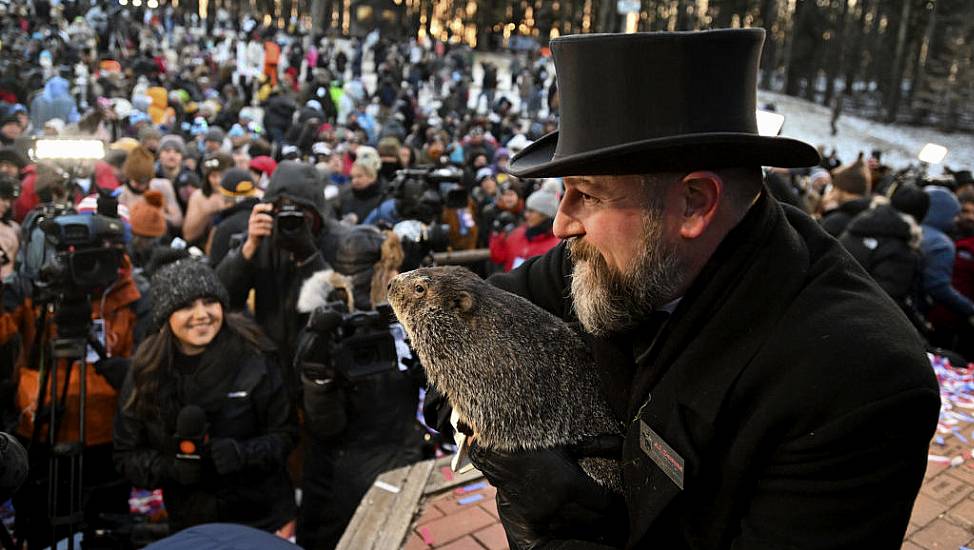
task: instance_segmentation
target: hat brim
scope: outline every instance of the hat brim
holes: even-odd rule
[[[582,175],[617,175],[700,168],[718,168],[756,166],[771,166],[785,168],[816,166],[821,160],[818,151],[809,144],[791,138],[763,136],[745,133],[701,133],[650,139],[554,158],[559,134],[555,131],[544,136],[528,146],[511,159],[508,171],[518,177],[556,177]]]

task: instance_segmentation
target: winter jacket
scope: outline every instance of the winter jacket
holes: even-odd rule
[[[823,228],[828,233],[834,237],[839,237],[854,217],[868,208],[870,203],[870,197],[866,197],[841,203],[838,207],[825,213],[820,221]]]
[[[74,98],[70,95],[70,83],[62,77],[56,76],[48,80],[41,94],[34,98],[31,104],[30,111],[33,128],[38,131],[43,128],[45,123],[56,118],[63,120],[67,124],[77,123],[80,117]]]
[[[362,224],[376,208],[380,206],[385,195],[385,187],[381,180],[377,180],[374,184],[367,188],[362,190],[355,190],[349,185],[341,189],[339,196],[338,209],[337,213],[339,217],[343,217],[349,214],[355,214],[357,218],[356,223]]]
[[[897,303],[901,303],[908,298],[915,295],[918,289],[922,262],[922,257],[919,251],[921,236],[921,229],[912,218],[895,210],[891,205],[880,203],[852,219],[846,230],[839,239],[842,244],[873,278]]]
[[[263,125],[271,135],[278,135],[282,136],[287,133],[293,122],[292,117],[297,107],[292,97],[286,93],[280,93],[269,98],[266,104],[263,121]]]
[[[218,265],[231,249],[231,240],[236,236],[242,237],[246,234],[252,209],[261,200],[257,198],[250,198],[242,201],[222,211],[217,219],[211,236],[207,255],[210,260],[211,265]]]
[[[503,265],[504,271],[509,271],[521,265],[526,259],[543,254],[558,244],[559,240],[551,231],[550,226],[542,233],[532,236],[527,235],[528,227],[523,224],[507,235],[500,233],[495,233],[491,238],[489,244],[492,263]]]
[[[321,214],[322,223],[317,239],[319,253],[300,266],[291,258],[291,254],[275,245],[273,236],[263,238],[251,260],[245,259],[238,248],[228,253],[216,268],[217,275],[228,289],[231,309],[241,309],[245,307],[249,291],[253,288],[255,302],[254,313],[263,330],[277,346],[284,364],[290,364],[292,347],[303,324],[296,313],[296,305],[301,284],[316,272],[322,271],[335,262],[338,246],[347,229],[329,216],[324,215],[325,201],[323,193],[314,185],[294,179],[282,178],[280,184],[271,183],[264,196],[264,201],[273,202],[280,197],[286,197],[299,204],[313,208]],[[285,169],[285,162],[277,170]]]
[[[959,202],[950,190],[939,186],[930,186],[925,189],[930,198],[930,206],[922,224],[923,230],[922,249],[924,256],[923,289],[934,304],[942,305],[956,315],[966,319],[974,315],[974,302],[959,292],[951,284],[956,252],[955,245],[947,234],[960,208]]]
[[[721,243],[659,332],[647,322],[625,335],[596,339],[592,348],[603,388],[626,433],[622,456],[624,496],[628,508],[629,548],[722,548],[851,547],[899,548],[926,468],[929,441],[937,425],[940,405],[938,385],[915,330],[855,260],[804,213],[771,200],[765,192]],[[565,320],[573,320],[569,285],[572,265],[562,244],[508,274],[494,275],[492,283],[526,298]],[[665,464],[678,483],[657,464]]]
[[[18,433],[25,438],[32,438],[40,378],[40,371],[30,364],[31,351],[37,343],[36,321],[41,312],[41,306],[34,304],[30,284],[26,279],[15,275],[15,279],[4,285],[4,317],[8,316],[17,330],[16,339],[10,334],[0,335],[0,345],[17,347],[17,369],[19,373],[16,400],[18,410],[25,412],[20,418]],[[136,304],[141,296],[131,275],[131,266],[126,260],[123,264],[123,275],[101,295],[91,299],[91,319],[103,323],[103,344],[110,357],[130,357],[135,349]],[[107,379],[96,371],[93,355],[86,368],[86,445],[92,446],[111,442],[111,421],[114,415],[117,393]],[[80,378],[75,364],[69,385],[66,410],[59,420],[58,441],[77,441],[79,436]],[[63,383],[67,372],[67,360],[58,360],[57,367],[58,384]],[[56,337],[57,329],[49,316],[49,338]],[[46,426],[41,431],[41,441],[48,441],[48,430]],[[45,404],[49,404],[49,392],[45,398]]]
[[[296,442],[297,423],[286,392],[278,365],[224,325],[224,329],[208,347],[194,371],[185,373],[170,367],[171,385],[167,390],[172,393],[176,410],[163,414],[163,418],[145,418],[126,405],[134,390],[134,372],[141,366],[133,365],[122,389],[114,429],[114,461],[119,472],[136,486],[149,489],[162,488],[172,532],[200,523],[233,522],[271,531],[278,529],[293,518],[296,512],[292,487],[285,468],[287,459]],[[172,479],[168,473],[177,453],[175,418],[186,405],[197,405],[206,412],[208,439],[233,438],[237,443],[242,461],[241,471],[220,475],[203,449],[201,466],[203,471],[199,484],[183,485]]]
[[[40,200],[35,190],[37,178],[37,169],[35,164],[30,164],[23,169],[21,173],[22,177],[20,195],[13,203],[14,220],[21,224],[29,212],[38,205],[40,204]]]

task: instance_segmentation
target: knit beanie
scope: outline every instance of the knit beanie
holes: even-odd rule
[[[559,205],[558,198],[552,193],[545,191],[537,191],[528,197],[526,203],[526,208],[532,210],[536,211],[550,218],[554,218],[557,213]]]
[[[832,183],[834,187],[851,194],[860,195],[865,195],[869,194],[871,187],[871,176],[867,165],[863,159],[863,154],[861,151],[857,159],[854,163],[839,168],[832,173]]]
[[[224,309],[228,308],[229,298],[227,291],[211,267],[205,263],[191,258],[186,258],[167,265],[156,272],[151,279],[150,292],[152,307],[152,321],[155,331],[164,326],[173,312],[192,303],[195,299],[207,297],[217,299]]]
[[[147,126],[140,129],[138,133],[138,139],[141,143],[145,143],[145,141],[154,139],[161,140],[162,134],[158,129],[153,126]]]
[[[167,229],[163,207],[164,203],[164,197],[160,191],[150,189],[129,207],[129,220],[133,235],[145,237],[159,237],[165,234]]]
[[[226,136],[226,134],[222,128],[215,126],[211,126],[204,136],[204,141],[210,141],[217,142],[222,144]]]
[[[159,148],[160,151],[167,149],[172,149],[178,152],[182,155],[185,155],[185,148],[186,150],[185,142],[181,136],[173,134],[165,135],[160,141]]]
[[[142,183],[148,182],[155,175],[154,156],[146,147],[140,145],[132,150],[128,155],[122,169],[124,176],[130,180]]]

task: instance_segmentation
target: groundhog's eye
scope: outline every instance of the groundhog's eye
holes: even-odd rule
[[[416,285],[415,288],[415,292],[418,294],[423,294],[425,291],[425,287],[422,285]]]

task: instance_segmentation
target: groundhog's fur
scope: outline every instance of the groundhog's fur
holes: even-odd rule
[[[424,366],[430,383],[444,394],[464,422],[472,428],[477,445],[506,451],[543,448],[579,442],[583,436],[622,432],[601,392],[590,353],[576,334],[564,322],[526,300],[492,286],[462,267],[422,268],[399,275],[390,284],[389,301]],[[619,461],[585,458],[579,464],[595,481],[619,491],[621,485]]]

